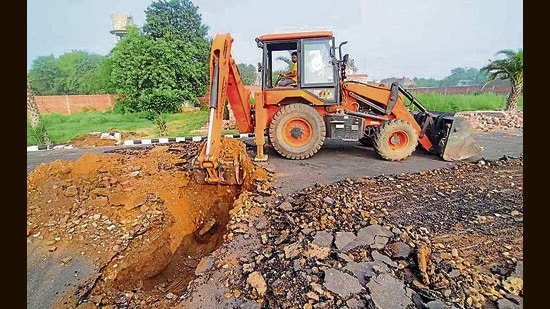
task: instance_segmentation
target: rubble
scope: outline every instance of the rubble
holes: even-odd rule
[[[43,246],[45,256],[68,266],[90,263],[94,271],[87,270],[85,281],[56,300],[59,307],[96,308],[385,308],[397,305],[402,308],[523,308],[523,158],[457,164],[452,167],[403,175],[388,175],[358,180],[347,179],[331,184],[321,184],[287,195],[281,195],[271,187],[272,172],[255,165],[248,166],[248,181],[241,187],[210,186],[202,187],[193,183],[189,173],[192,160],[202,143],[192,143],[120,149],[106,156],[90,153],[73,162],[58,161],[38,166],[27,178],[27,244]],[[480,116],[474,129],[480,129],[488,122]],[[514,129],[520,120],[506,122]]]

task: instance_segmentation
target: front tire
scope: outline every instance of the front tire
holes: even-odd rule
[[[275,150],[282,156],[286,158],[296,160],[309,158],[317,152],[323,144],[326,136],[326,128],[322,118],[319,114],[313,107],[300,103],[296,103],[285,106],[274,115],[269,127],[269,139]]]
[[[374,137],[374,148],[379,156],[390,161],[400,161],[410,156],[416,148],[418,144],[417,132],[416,131],[411,124],[403,120],[390,120],[383,123]]]

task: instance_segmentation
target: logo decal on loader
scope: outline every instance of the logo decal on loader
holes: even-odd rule
[[[324,89],[320,91],[319,90],[318,97],[324,99],[328,99],[333,98],[333,92],[327,89]]]

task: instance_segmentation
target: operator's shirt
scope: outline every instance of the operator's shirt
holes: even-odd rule
[[[296,75],[293,77],[290,78],[295,82],[297,82],[297,62],[294,62],[291,67],[291,73],[293,73]]]

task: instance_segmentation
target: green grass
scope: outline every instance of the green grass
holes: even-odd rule
[[[431,111],[448,112],[474,111],[481,110],[504,110],[506,105],[506,96],[489,93],[461,95],[459,94],[453,95],[445,95],[433,93],[427,93],[425,94],[414,94],[414,96],[426,109]],[[518,106],[519,110],[523,110],[523,96],[521,96]]]
[[[47,114],[43,114],[41,119],[53,144],[63,144],[69,142],[75,137],[82,134],[88,134],[94,132],[130,132],[134,133],[141,138],[156,138],[160,137],[158,128],[150,121],[146,119],[144,113],[126,114],[118,114],[111,112],[101,112],[93,111],[64,115],[56,113]],[[186,112],[170,114],[165,115],[168,128],[168,137],[190,136],[197,134],[189,133],[206,125],[208,117],[208,111],[200,111],[198,112]],[[27,118],[27,145],[37,145],[29,120]]]
[[[139,139],[160,137],[158,129],[152,122],[146,119],[144,113],[126,114],[118,114],[111,111],[103,112],[91,111],[66,115],[53,113],[42,115],[42,121],[53,144],[64,144],[69,142],[75,137],[82,134],[88,134],[94,132],[110,132],[135,133]],[[429,111],[452,112],[484,110],[504,110],[507,96],[488,93],[461,95],[445,95],[429,93],[427,94],[414,94],[415,98]],[[197,112],[184,112],[165,115],[168,129],[168,137],[177,137],[199,135],[203,134],[194,134],[190,132],[206,126],[208,118],[208,111],[202,110]],[[38,145],[28,118],[27,120],[27,145]],[[519,109],[523,111],[523,95],[519,103]],[[236,129],[229,131],[224,131],[224,134],[238,133]]]

